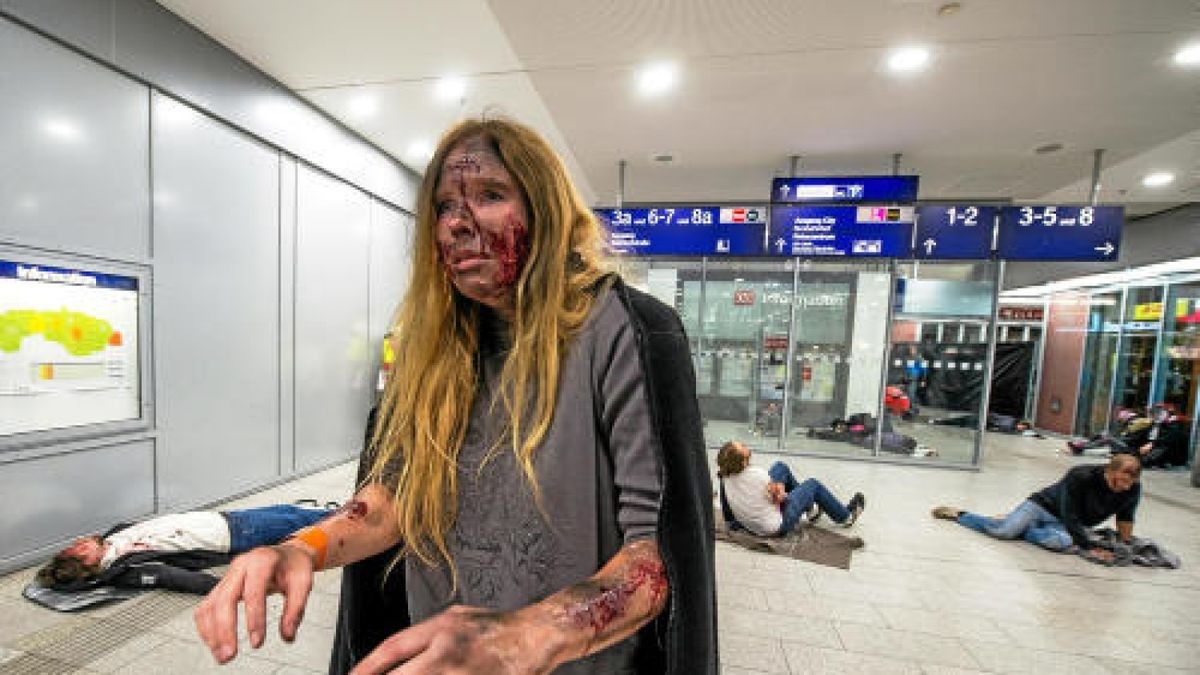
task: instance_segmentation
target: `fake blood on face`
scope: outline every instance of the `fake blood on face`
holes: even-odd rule
[[[510,297],[527,261],[530,245],[524,194],[499,157],[476,142],[471,141],[452,151],[443,168],[435,196],[437,243],[441,262],[451,280],[463,295],[489,306],[503,305]]]

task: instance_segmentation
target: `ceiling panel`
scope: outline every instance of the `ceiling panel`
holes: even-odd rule
[[[803,155],[802,170],[814,173],[888,172],[893,152],[903,153],[902,167],[922,174],[922,198],[1032,198],[1086,196],[1093,148],[1107,148],[1104,197],[1142,203],[1195,200],[1196,167],[1200,165],[1200,69],[1177,69],[1168,63],[1175,48],[1200,38],[1200,15],[1193,0],[968,0],[948,16],[939,15],[940,1],[916,0],[554,0],[450,0],[442,2],[372,0],[332,3],[315,0],[160,0],[168,7],[418,170],[422,163],[404,155],[414,139],[431,138],[461,116],[501,111],[530,123],[550,138],[589,197],[599,204],[614,201],[618,160],[628,160],[627,199],[646,201],[765,199],[770,178],[786,169],[789,155]],[[653,59],[673,59],[682,67],[679,89],[655,101],[634,94],[635,69]],[[925,43],[934,49],[929,70],[900,79],[883,71],[888,48],[907,43]],[[469,76],[469,90],[461,102],[438,102],[430,95],[434,81],[449,72]],[[1155,193],[1140,187],[1141,172],[1151,165],[1180,172],[1175,186]],[[353,114],[353,101],[374,96],[378,111],[371,116]],[[1064,144],[1061,152],[1038,156],[1033,149],[1048,143]],[[668,165],[650,159],[664,152],[677,158]]]

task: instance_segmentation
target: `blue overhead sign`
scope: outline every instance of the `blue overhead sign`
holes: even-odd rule
[[[910,250],[914,208],[897,206],[772,206],[766,253],[772,255],[814,257],[908,257]]]
[[[595,213],[606,223],[611,251],[619,254],[660,255],[759,256],[763,254],[763,240],[767,223],[767,207],[659,207],[624,209],[594,209]]]
[[[1124,207],[1108,206],[1025,205],[1001,208],[997,244],[997,257],[1010,260],[1111,261],[1118,259]]]
[[[961,204],[957,205],[931,205],[918,207],[916,211],[915,237],[913,243],[913,257],[920,259],[957,259],[961,260],[986,259],[991,255],[996,212],[997,207]]]
[[[775,178],[772,183],[771,202],[778,203],[910,203],[917,199],[919,176],[857,176],[835,177],[801,177]]]

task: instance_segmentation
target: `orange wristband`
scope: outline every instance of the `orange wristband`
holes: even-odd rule
[[[321,529],[315,526],[309,526],[294,533],[291,538],[301,541],[314,549],[316,555],[315,566],[316,571],[322,569],[326,558],[328,546],[328,535]]]

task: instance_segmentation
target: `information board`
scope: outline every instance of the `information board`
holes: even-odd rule
[[[657,255],[762,256],[768,210],[764,207],[723,207],[699,206],[621,209],[595,209],[595,213],[604,221],[608,230],[610,249],[617,254]]]
[[[997,257],[1009,260],[1110,261],[1118,259],[1124,208],[1119,206],[1024,205],[1001,208],[997,241]]]
[[[916,211],[915,237],[913,243],[913,257],[920,259],[958,259],[962,260],[987,259],[991,254],[997,207],[962,204],[958,205],[930,205],[918,207]]]
[[[799,177],[775,178],[772,183],[771,202],[776,203],[910,203],[916,200],[919,186],[919,176],[903,176],[874,175],[869,176],[819,177]]]
[[[138,278],[28,263],[0,260],[0,435],[5,435],[136,419],[141,416],[138,344]]]
[[[912,207],[888,206],[780,206],[772,206],[768,242],[768,255],[815,257],[905,257],[909,256],[914,211]]]

